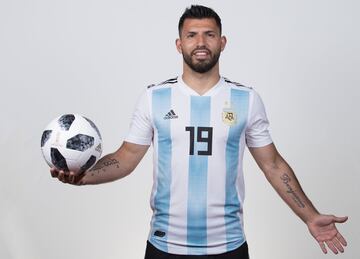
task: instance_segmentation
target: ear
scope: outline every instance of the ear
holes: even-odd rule
[[[181,39],[179,38],[175,40],[177,41],[176,42],[175,41],[177,50],[181,55],[182,53]]]
[[[221,50],[222,52],[225,48],[227,41],[227,40],[225,36],[222,36],[221,39]]]

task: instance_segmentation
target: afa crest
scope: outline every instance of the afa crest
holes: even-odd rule
[[[235,123],[236,125],[237,117],[235,111],[234,111],[230,109],[224,109],[222,113],[222,119],[224,123],[230,126],[234,125]]]

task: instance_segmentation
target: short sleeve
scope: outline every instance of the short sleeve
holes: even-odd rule
[[[268,119],[266,115],[265,108],[260,96],[254,91],[252,91],[252,96],[250,104],[249,117],[245,135],[246,135],[246,143],[248,147],[260,147],[265,146],[273,142],[269,132],[269,123]]]
[[[125,141],[136,144],[145,145],[150,145],[152,141],[153,135],[153,130],[151,122],[149,104],[149,103],[146,89],[139,98],[134,111],[131,122],[129,131]]]

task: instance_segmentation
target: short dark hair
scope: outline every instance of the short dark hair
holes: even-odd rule
[[[216,23],[220,30],[220,35],[222,30],[221,20],[218,14],[212,9],[208,7],[200,5],[191,5],[191,7],[186,8],[179,20],[178,27],[179,35],[181,35],[181,30],[182,30],[185,19],[199,19],[210,18],[215,19]]]

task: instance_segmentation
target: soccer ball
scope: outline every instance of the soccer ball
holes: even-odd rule
[[[83,173],[91,168],[101,156],[102,150],[102,139],[99,130],[93,122],[87,118],[77,114],[65,114],[51,121],[44,131],[41,138],[41,151],[47,163],[50,167],[55,167],[59,170],[67,171],[71,171],[77,174]]]

